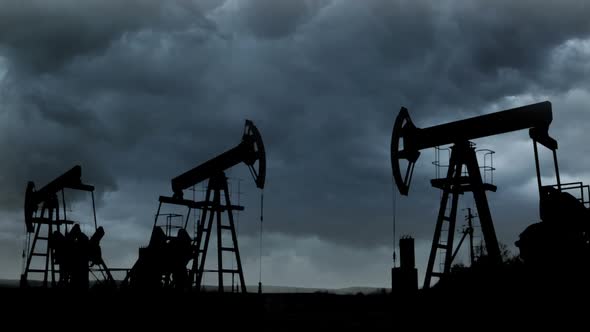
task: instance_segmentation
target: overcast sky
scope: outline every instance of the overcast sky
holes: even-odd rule
[[[170,179],[238,144],[246,118],[253,120],[261,132],[267,151],[268,175],[265,193],[262,275],[264,284],[312,287],[389,286],[392,257],[393,184],[389,148],[392,125],[401,106],[407,107],[416,126],[423,127],[546,100],[552,101],[554,119],[549,134],[558,140],[561,175],[566,180],[590,182],[590,147],[586,144],[590,121],[590,9],[587,1],[516,1],[272,0],[84,1],[0,0],[0,253],[0,278],[19,279],[24,232],[22,205],[26,182],[33,179],[39,188],[74,165],[81,164],[84,182],[96,185],[98,223],[104,226],[103,256],[110,267],[130,267],[137,257],[137,249],[147,244],[159,195],[171,195]],[[526,131],[477,140],[478,147],[496,150],[494,182],[499,190],[488,197],[499,239],[517,253],[513,244],[526,226],[538,220],[538,204],[532,147]],[[439,192],[428,185],[434,174],[433,151],[426,150],[418,162],[409,197],[397,197],[397,233],[416,237],[417,264],[422,276],[435,224]],[[227,172],[237,188],[237,178],[242,179],[240,200],[247,210],[240,214],[240,245],[248,284],[258,283],[259,193],[244,164]],[[80,222],[91,226],[91,213],[80,213]],[[89,198],[82,196],[74,208],[83,209]],[[459,208],[472,206],[471,197],[464,197]],[[549,184],[553,169],[544,167]]]

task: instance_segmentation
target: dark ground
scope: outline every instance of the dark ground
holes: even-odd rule
[[[504,288],[469,285],[461,289],[436,289],[405,297],[388,294],[352,295],[337,295],[325,293],[246,294],[186,293],[164,291],[147,293],[121,290],[93,290],[78,292],[55,289],[37,289],[0,288],[0,296],[4,305],[4,322],[43,327],[51,326],[60,329],[94,327],[104,330],[130,328],[134,331],[159,329],[170,330],[183,326],[192,326],[194,331],[204,326],[218,327],[222,330],[267,331],[297,331],[314,330],[337,331],[343,330],[368,331],[419,329],[435,325],[441,330],[453,329],[469,323],[479,327],[504,327],[510,330],[521,325],[529,330],[532,326],[544,326],[546,322],[556,323],[563,328],[569,324],[576,327],[580,321],[585,328],[589,316],[588,291],[574,292],[572,287],[559,289],[554,286],[550,292],[547,288]]]

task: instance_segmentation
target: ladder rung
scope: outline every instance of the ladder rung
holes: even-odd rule
[[[32,273],[45,273],[46,271],[47,270],[35,269],[31,269],[27,270],[27,272]],[[48,270],[47,272],[49,272]]]
[[[48,240],[48,237],[44,237],[38,236],[37,239],[40,240]]]
[[[448,221],[450,222],[451,220],[451,218],[447,216],[445,216],[444,215],[443,220]]]
[[[221,269],[221,272],[224,273],[239,273],[239,271],[238,270],[226,269]],[[217,273],[220,271],[216,269],[206,269],[202,271],[208,273]]]
[[[222,273],[230,273],[234,274],[235,273],[239,273],[239,270],[235,269],[237,270],[227,269],[222,269],[222,271],[221,269]]]
[[[445,273],[439,272],[432,272],[432,276],[435,277],[439,277],[439,278],[445,275],[443,274]]]
[[[448,245],[446,244],[438,244],[437,246],[438,248],[447,250],[448,249]]]
[[[32,256],[44,256],[44,257],[48,255],[45,253],[33,253]]]
[[[72,225],[76,222],[69,220],[54,220],[49,218],[33,217],[32,219],[32,223],[35,224],[48,224],[57,226],[62,225]]]
[[[223,226],[220,226],[221,229],[230,230],[232,229],[231,226],[221,225]]]
[[[221,250],[224,251],[229,251],[234,252],[235,250],[235,248],[227,247],[221,247]]]

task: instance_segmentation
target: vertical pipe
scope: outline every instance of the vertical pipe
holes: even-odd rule
[[[65,197],[64,189],[61,190],[62,195],[62,199],[63,211],[64,220],[67,220],[66,204]],[[64,223],[65,231],[67,234],[67,223]],[[60,226],[58,222],[57,229],[59,232],[60,230]]]
[[[95,206],[94,192],[92,191],[91,190],[92,203],[93,215],[94,219],[95,231],[96,231],[98,227],[97,226],[97,222]]]
[[[189,207],[188,210],[186,220],[184,226],[185,231],[187,228],[191,213],[192,209],[192,208]],[[194,202],[194,199],[193,200]]]
[[[220,179],[215,179],[216,183],[216,189],[214,205],[213,209],[214,209],[216,216],[217,245],[218,265],[218,292],[224,292],[223,283],[223,274],[222,251],[221,216],[221,208],[220,189],[217,182]]]
[[[259,242],[259,282],[258,287],[259,285],[258,291],[259,295],[262,291],[262,284],[261,280],[262,276],[262,244],[263,226],[263,222],[264,200],[264,192],[262,189],[261,193],[260,208],[260,221]]]
[[[542,186],[540,170],[539,159],[537,144],[537,140],[533,139],[533,143],[535,160],[536,171],[537,175],[537,179],[538,185],[539,195],[541,195],[541,190]]]
[[[557,182],[558,190],[561,191],[561,185],[560,176],[556,151],[555,149],[552,150],[553,154],[554,164],[555,168],[556,178]]]
[[[493,158],[493,154],[494,153],[490,154],[491,164],[491,183],[493,186],[494,182],[494,178],[493,180],[494,172],[494,167]]]
[[[160,215],[160,211],[162,203],[163,202],[160,202],[156,213],[155,216],[154,224],[153,227],[155,227],[159,216]]]

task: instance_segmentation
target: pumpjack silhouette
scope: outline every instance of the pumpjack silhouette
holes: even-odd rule
[[[218,277],[218,292],[224,292],[224,275],[238,275],[241,292],[247,292],[236,232],[233,211],[245,209],[231,203],[225,170],[241,163],[246,164],[250,170],[256,185],[260,190],[264,188],[266,173],[266,156],[262,139],[260,133],[252,121],[246,120],[241,142],[235,147],[208,161],[176,177],[171,181],[173,197],[160,196],[152,233],[148,246],[139,250],[139,257],[125,279],[124,284],[134,288],[169,288],[202,290],[203,284],[204,273],[216,273]],[[163,217],[160,213],[163,204],[182,206],[188,208],[184,224],[179,228],[176,237],[171,232],[171,228],[158,224],[158,218]],[[216,228],[217,250],[217,269],[209,270],[204,268],[212,230]],[[207,180],[208,184],[205,200],[196,202],[184,198],[183,191]],[[191,214],[196,208],[202,210],[201,217],[198,222],[196,235],[193,239],[186,230]],[[237,265],[234,270],[223,266],[224,252],[233,254]],[[223,232],[229,232],[232,246],[223,246]],[[227,224],[221,223],[224,212],[227,216]],[[186,268],[192,260],[192,268]]]
[[[27,244],[24,250],[25,264],[24,270],[21,276],[21,287],[30,287],[30,275],[41,275],[42,287],[57,287],[83,289],[88,289],[90,280],[90,274],[99,275],[96,281],[109,286],[114,286],[114,280],[101,254],[100,241],[105,235],[104,228],[97,227],[93,192],[95,187],[81,182],[81,166],[76,166],[37,191],[34,182],[29,182],[26,189],[24,209],[27,238]],[[89,238],[82,232],[79,224],[74,221],[68,220],[64,189],[80,190],[91,193],[94,221],[96,232]],[[61,206],[58,196],[61,192]]]
[[[431,180],[432,187],[443,190],[423,287],[427,289],[431,287],[432,278],[437,278],[442,281],[449,277],[456,250],[454,243],[459,196],[471,191],[474,199],[485,243],[486,255],[480,258],[480,264],[485,261],[488,266],[497,267],[503,263],[486,195],[487,191],[496,192],[496,186],[483,181],[475,152],[475,144],[470,140],[527,129],[533,142],[534,155],[539,193],[540,214],[542,221],[527,228],[516,243],[520,250],[520,256],[525,266],[539,268],[551,261],[568,266],[578,266],[587,269],[590,247],[588,198],[590,194],[588,187],[580,182],[561,183],[556,150],[559,144],[548,133],[552,118],[551,102],[547,101],[426,128],[419,128],[414,125],[406,108],[401,109],[394,124],[391,142],[391,158],[393,177],[400,194],[408,195],[414,167],[423,149],[452,144],[447,177]],[[542,185],[538,144],[545,146],[552,152],[556,185]],[[442,271],[435,271],[435,262],[442,256]],[[403,160],[407,163],[405,173],[401,173]],[[570,192],[578,192],[580,197],[574,197]],[[446,239],[442,236],[446,229]]]

